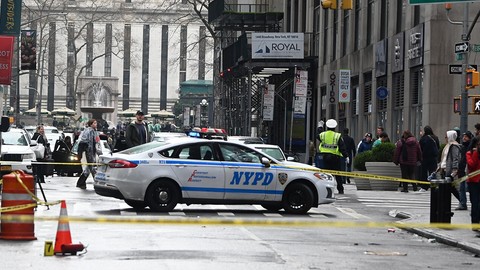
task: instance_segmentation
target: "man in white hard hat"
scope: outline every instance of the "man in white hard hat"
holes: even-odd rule
[[[333,119],[326,120],[326,126],[327,130],[319,134],[319,139],[320,143],[319,147],[319,151],[323,158],[324,169],[330,170],[341,171],[341,165],[342,157],[346,159],[348,164],[350,162],[347,153],[345,144],[342,138],[340,133],[334,131],[337,126],[337,121]],[[337,187],[339,194],[344,194],[343,182],[343,178],[339,176],[335,176]]]

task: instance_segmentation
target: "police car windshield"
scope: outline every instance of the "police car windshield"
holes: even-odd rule
[[[154,141],[148,143],[135,146],[119,152],[117,153],[126,154],[136,154],[145,152],[157,147],[168,144],[168,142],[162,142]]]

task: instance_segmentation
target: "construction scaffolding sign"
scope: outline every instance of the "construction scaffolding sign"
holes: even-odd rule
[[[263,120],[266,121],[273,121],[274,113],[274,105],[275,89],[275,85],[271,84],[269,84],[264,88],[263,103]]]

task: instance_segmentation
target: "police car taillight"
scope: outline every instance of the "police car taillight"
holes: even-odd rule
[[[111,168],[133,168],[137,167],[137,164],[126,160],[121,160],[117,159],[109,162],[108,165]]]

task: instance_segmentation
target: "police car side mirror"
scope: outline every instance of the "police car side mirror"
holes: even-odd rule
[[[270,160],[268,158],[264,157],[261,158],[261,162],[265,167],[269,168],[270,166]]]

